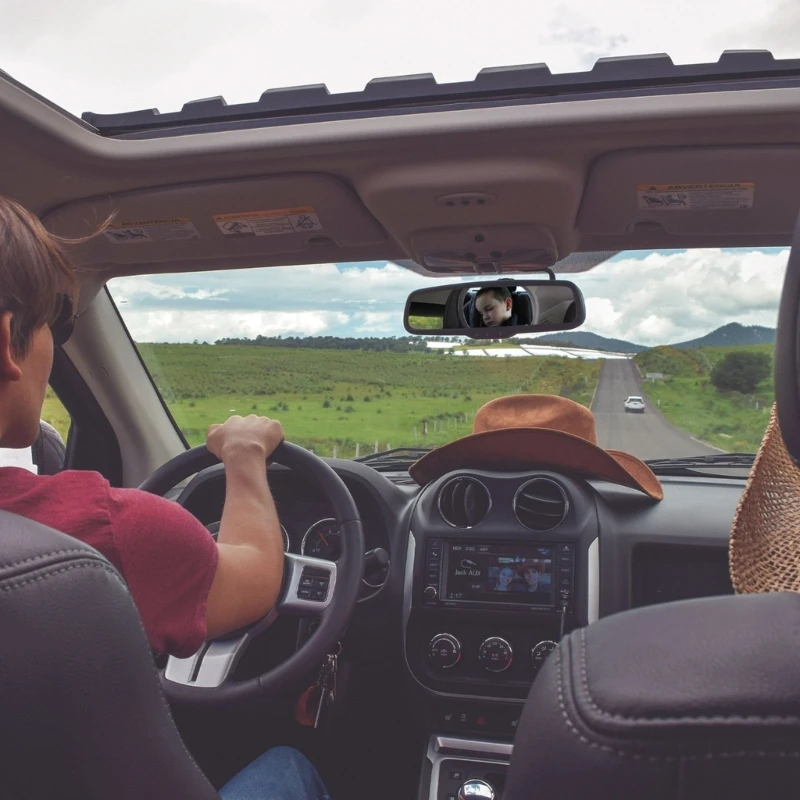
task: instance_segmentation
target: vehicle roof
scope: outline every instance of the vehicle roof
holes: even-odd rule
[[[0,189],[39,213],[52,231],[67,237],[86,236],[113,212],[116,224],[154,223],[159,240],[117,241],[105,234],[72,248],[87,285],[97,286],[119,274],[390,259],[426,275],[510,272],[553,266],[558,273],[580,272],[618,250],[786,246],[790,241],[800,200],[798,183],[787,179],[800,159],[800,62],[774,60],[769,53],[725,54],[715,64],[676,66],[665,56],[600,60],[590,72],[555,76],[542,66],[483,71],[473,82],[439,85],[429,76],[373,81],[360,93],[332,95],[318,87],[267,93],[257,103],[226,107],[220,99],[187,104],[181,112],[74,117],[0,73],[0,112],[4,121],[0,151]],[[257,212],[284,213],[291,209],[312,210],[315,228],[258,236],[225,235],[215,216]],[[705,198],[712,208],[646,206],[642,197],[651,188],[658,198],[679,192]],[[445,267],[421,266],[432,254],[458,255]],[[525,253],[524,260],[498,266],[497,253]]]

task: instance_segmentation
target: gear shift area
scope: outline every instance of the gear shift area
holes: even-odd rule
[[[420,795],[430,800],[498,800],[502,795],[513,748],[510,743],[441,736],[432,736],[429,741],[427,756],[429,768],[429,791]]]

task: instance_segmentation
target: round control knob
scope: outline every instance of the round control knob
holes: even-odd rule
[[[431,662],[437,667],[441,669],[448,669],[454,667],[460,660],[462,651],[460,642],[455,636],[445,633],[436,635],[430,640],[428,655]]]
[[[498,637],[489,637],[480,645],[478,653],[478,660],[488,671],[495,672],[503,672],[511,666],[513,659],[513,649],[509,642],[502,638]]]
[[[435,600],[438,594],[437,590],[435,586],[429,585],[424,590],[423,594],[425,599],[430,601]]]
[[[532,664],[534,671],[538,673],[547,657],[557,648],[557,642],[550,640],[544,640],[533,646],[531,653]]]
[[[458,792],[458,800],[495,800],[496,795],[494,789],[491,784],[483,780],[477,779],[471,779],[462,784]]]

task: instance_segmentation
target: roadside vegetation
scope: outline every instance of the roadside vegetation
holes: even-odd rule
[[[423,353],[368,350],[312,349],[299,347],[232,344],[218,345],[188,344],[138,344],[140,352],[165,400],[190,444],[203,443],[208,426],[233,414],[262,414],[281,420],[289,440],[313,449],[317,454],[350,458],[389,447],[438,445],[470,433],[475,410],[492,398],[517,393],[553,393],[589,406],[599,377],[600,362],[556,357],[505,358],[453,356],[432,350]]]
[[[681,350],[669,347],[657,347],[638,354],[635,359],[643,375],[659,373],[666,377],[643,381],[643,390],[669,421],[704,442],[725,451],[756,453],[762,438],[774,398],[772,367],[774,356],[774,345],[754,345],[743,347],[716,347]]]

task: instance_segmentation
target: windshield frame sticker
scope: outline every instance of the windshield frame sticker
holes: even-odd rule
[[[323,230],[323,227],[313,206],[300,206],[295,207],[214,215],[212,217],[222,234],[235,237],[252,236],[267,236],[310,233]]]
[[[712,210],[721,210],[732,211],[753,209],[755,182],[718,182],[712,183],[662,184],[637,184],[638,209],[658,212]]]
[[[115,244],[137,244],[147,242],[160,242],[199,239],[200,235],[190,218],[185,217],[138,221],[114,222],[107,225],[103,231],[104,237]]]

